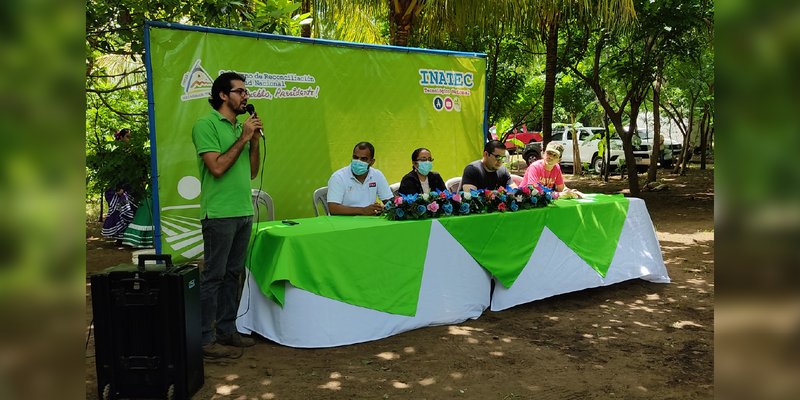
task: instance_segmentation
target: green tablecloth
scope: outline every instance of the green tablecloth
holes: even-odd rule
[[[623,224],[627,214],[628,200],[621,195],[590,195],[585,199],[557,200],[547,207],[515,212],[486,214],[440,219],[441,223],[481,266],[485,268],[506,287],[510,287],[529,261],[544,227],[548,227],[552,232],[602,276],[606,274],[614,255]]]
[[[393,221],[372,217],[325,216],[296,220],[300,224],[291,226],[275,221],[255,224],[252,251],[247,263],[263,294],[283,305],[285,282],[315,294],[355,305],[401,315],[415,316],[432,220],[410,221]],[[557,200],[548,207],[523,211],[442,218],[438,220],[475,260],[507,287],[511,286],[528,262],[545,225],[603,277],[606,273],[614,255],[627,212],[628,200],[621,195],[593,195],[586,199]]]
[[[296,220],[300,224],[289,226],[276,221],[255,224],[255,237],[252,244],[251,256],[247,263],[262,292],[277,302],[283,304],[285,280],[294,286],[319,295],[351,304],[402,315],[415,315],[430,229],[431,221],[390,221],[376,217],[323,216]]]

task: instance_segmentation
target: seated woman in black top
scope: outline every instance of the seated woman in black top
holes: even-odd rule
[[[419,148],[414,150],[411,157],[412,163],[412,170],[402,178],[398,193],[406,195],[424,193],[428,193],[432,190],[441,191],[445,191],[445,184],[440,174],[432,171],[432,165],[433,159],[430,151],[425,148]]]

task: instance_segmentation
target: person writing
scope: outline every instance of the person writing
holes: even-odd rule
[[[558,193],[558,198],[584,198],[583,194],[576,190],[567,188],[565,184],[559,163],[564,150],[564,146],[556,142],[549,142],[545,151],[544,158],[536,161],[529,166],[524,175],[521,184],[521,188],[530,185],[536,187],[540,184]]]
[[[255,115],[251,115],[241,124],[236,118],[245,113],[249,96],[244,77],[232,72],[222,73],[213,83],[209,102],[214,109],[196,121],[192,130],[192,139],[196,150],[201,186],[201,222],[204,245],[204,267],[201,272],[200,291],[202,330],[202,347],[205,358],[236,357],[237,353],[224,346],[243,347],[251,346],[255,343],[252,338],[244,337],[237,332],[235,322],[238,303],[240,275],[243,271],[248,243],[251,234],[253,210],[251,195],[250,181],[257,176],[260,163],[259,140],[263,122]]]
[[[462,175],[461,184],[461,190],[466,192],[474,189],[485,190],[494,190],[505,186],[516,187],[513,182],[510,174],[502,162],[506,159],[506,149],[504,144],[497,140],[490,140],[485,144],[482,159],[474,161],[465,167]]]
[[[412,170],[402,178],[398,192],[405,195],[425,193],[430,193],[431,190],[440,191],[445,191],[445,184],[440,174],[432,171],[433,162],[433,158],[430,151],[426,148],[418,148],[412,152],[411,158],[412,162]]]
[[[379,170],[371,167],[375,163],[374,152],[374,146],[368,142],[359,142],[353,149],[351,164],[334,172],[328,182],[327,202],[330,215],[380,215],[383,209],[383,202],[394,196],[384,175]]]

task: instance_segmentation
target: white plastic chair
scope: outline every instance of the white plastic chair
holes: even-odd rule
[[[397,196],[398,195],[398,191],[400,186],[400,182],[397,182],[390,185],[390,188],[393,194],[393,196]]]
[[[515,174],[511,174],[511,177],[514,184],[518,187],[519,187],[523,179],[524,178],[520,176]]]
[[[460,177],[455,177],[448,179],[445,183],[445,187],[451,192],[456,192],[460,189],[461,183],[461,177],[459,176]]]
[[[319,216],[320,214],[318,208],[318,203],[320,203],[326,215],[330,215],[328,208],[327,201],[327,194],[328,190],[327,186],[316,189],[313,193],[312,200],[315,216]]]
[[[259,189],[251,189],[254,212],[254,222],[267,221],[274,220],[274,207],[272,197],[265,192]]]

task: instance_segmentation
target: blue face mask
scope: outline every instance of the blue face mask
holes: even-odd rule
[[[366,174],[369,168],[369,164],[366,162],[357,159],[353,159],[351,162],[351,170],[354,175],[361,175]]]
[[[419,161],[417,169],[419,173],[426,176],[431,172],[432,168],[432,161]]]

